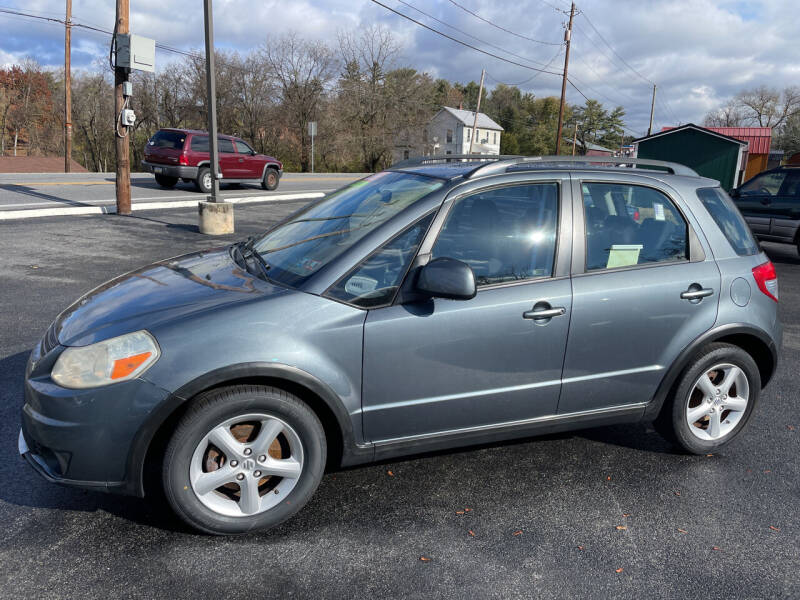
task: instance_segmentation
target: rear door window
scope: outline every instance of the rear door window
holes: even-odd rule
[[[603,183],[583,183],[586,247],[586,270],[590,271],[688,260],[688,226],[682,215],[670,198],[661,192],[650,187],[627,184]]]
[[[235,153],[234,147],[232,141],[227,138],[218,138],[219,153],[231,153],[231,154]]]
[[[697,190],[698,197],[729,242],[736,253],[741,256],[753,255],[759,253],[759,248],[747,224],[736,206],[724,190],[717,188],[701,188]]]

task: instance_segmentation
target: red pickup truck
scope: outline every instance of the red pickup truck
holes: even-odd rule
[[[156,182],[162,187],[173,188],[180,179],[186,182],[193,182],[198,190],[205,193],[210,193],[212,184],[209,149],[209,134],[204,131],[181,129],[161,129],[147,141],[144,151],[143,168],[155,175]],[[283,173],[283,163],[272,157],[257,153],[242,139],[225,135],[218,135],[219,166],[222,176],[221,183],[260,183],[264,190],[275,190]]]

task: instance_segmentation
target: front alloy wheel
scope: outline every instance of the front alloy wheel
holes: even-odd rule
[[[191,460],[190,477],[192,488],[202,504],[216,513],[229,516],[247,516],[262,513],[275,506],[292,491],[297,483],[303,468],[302,442],[296,432],[282,420],[263,413],[258,413],[234,417],[226,420],[211,430],[196,447]]]
[[[297,397],[277,388],[252,385],[240,385],[212,390],[193,400],[174,432],[164,455],[163,482],[166,496],[177,515],[194,528],[213,534],[236,534],[268,529],[286,520],[306,504],[320,483],[326,460],[326,443],[324,430],[315,413]]]

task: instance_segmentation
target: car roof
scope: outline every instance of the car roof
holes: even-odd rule
[[[176,128],[160,128],[159,131],[171,131],[195,135],[208,135],[208,132],[203,130],[188,129]],[[226,134],[218,133],[218,137],[225,138],[236,139],[240,139],[235,136],[233,136]]]
[[[545,156],[535,157],[484,155],[437,155],[406,160],[393,166],[388,170],[412,173],[449,180],[461,177],[468,179],[530,170],[541,171],[584,171],[613,172],[629,175],[633,174],[661,178],[667,177],[671,180],[684,179],[703,186],[718,185],[717,181],[699,176],[694,170],[679,163],[624,157],[574,156]]]

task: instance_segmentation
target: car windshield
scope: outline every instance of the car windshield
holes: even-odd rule
[[[401,172],[381,172],[356,182],[334,193],[253,242],[254,246],[269,266],[269,278],[283,284],[295,287],[350,248],[365,236],[403,210],[444,185],[444,181],[430,177]]]

